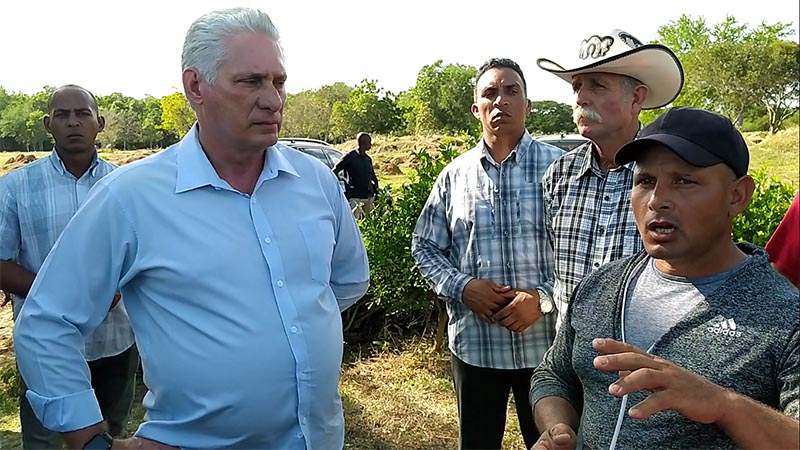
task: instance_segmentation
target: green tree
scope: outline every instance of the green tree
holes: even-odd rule
[[[162,128],[162,111],[160,99],[148,95],[142,101],[141,132],[141,139],[143,144],[150,148],[166,146],[177,141],[177,137]]]
[[[326,140],[333,140],[331,115],[332,117],[333,105],[337,102],[346,103],[353,89],[340,81],[332,85],[328,85],[316,90],[308,90],[292,95],[288,95],[284,109],[284,118],[282,128],[282,134],[286,136],[303,137]]]
[[[139,115],[137,115],[134,109],[113,109],[107,110],[104,114],[106,121],[106,125],[103,135],[103,139],[114,147],[124,150],[129,150],[138,148],[142,140],[142,126]]]
[[[572,133],[576,132],[577,130],[572,117],[572,108],[568,105],[563,103],[552,101],[533,101],[531,107],[531,112],[526,120],[526,127],[532,134],[549,134]]]
[[[347,102],[338,101],[334,104],[331,118],[333,135],[335,140],[342,140],[354,137],[357,132],[362,131],[381,134],[389,134],[394,132],[402,126],[402,111],[397,105],[394,95],[390,92],[385,92],[377,86],[377,82],[372,80],[363,80],[350,92]]]
[[[673,105],[688,105],[716,111],[726,115],[740,127],[745,118],[754,116],[760,110],[765,109],[769,117],[767,121],[772,132],[777,131],[785,119],[791,115],[800,91],[800,79],[798,71],[798,43],[785,40],[792,32],[787,23],[762,24],[753,29],[739,23],[730,15],[722,22],[710,28],[703,18],[695,19],[683,15],[676,21],[670,22],[658,29],[658,41],[674,50],[682,62],[685,73],[685,86]],[[644,116],[644,122],[651,120],[657,112]]]
[[[433,132],[451,133],[466,132],[475,127],[477,123],[471,113],[471,106],[474,100],[474,85],[477,68],[459,64],[452,64],[444,65],[441,59],[432,64],[424,66],[418,74],[415,86],[406,94],[402,95],[402,106],[405,111],[405,116],[409,131],[419,134]]]
[[[33,100],[37,97],[42,97],[40,92],[31,97],[24,94],[12,94],[0,116],[0,137],[12,137],[17,143],[24,146],[26,150],[45,150],[50,144],[50,140],[43,123],[43,119],[46,114],[46,99],[43,108],[37,108],[41,103],[40,99]]]
[[[175,92],[172,94],[161,97],[162,121],[161,128],[176,136],[181,137],[186,134],[194,123],[196,117],[185,96],[179,92]]]
[[[145,105],[144,101],[116,92],[109,95],[98,97],[98,102],[101,111],[106,120],[106,125],[103,138],[106,142],[114,147],[126,150],[138,148],[143,145],[143,122]]]

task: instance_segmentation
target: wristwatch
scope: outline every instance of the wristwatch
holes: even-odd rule
[[[113,437],[108,433],[96,434],[89,442],[87,442],[83,449],[98,450],[107,450],[112,448],[113,442]]]
[[[541,313],[546,315],[552,313],[555,309],[555,305],[552,297],[540,289],[536,289],[539,295],[539,304]]]

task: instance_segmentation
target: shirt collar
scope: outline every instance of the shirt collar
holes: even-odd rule
[[[69,173],[66,169],[63,162],[54,146],[49,157],[50,162],[55,170],[61,175]],[[92,161],[87,171],[93,177],[95,176],[97,167],[99,162],[99,158],[96,150],[95,150]]]
[[[211,186],[219,189],[234,190],[225,180],[221,179],[203,151],[199,141],[198,126],[196,122],[189,131],[177,145],[177,175],[175,193],[180,193],[206,186]],[[267,148],[264,155],[265,160],[262,172],[256,184],[256,190],[263,181],[276,177],[280,171],[299,177],[298,172],[282,153],[278,145]]]
[[[590,170],[599,176],[602,176],[602,171],[594,157],[594,143],[590,140],[579,147],[577,151],[582,152],[581,159],[581,165],[577,175],[580,177],[588,173]],[[631,171],[635,171],[635,162],[631,161],[619,167]],[[636,134],[633,139],[637,139],[642,129],[642,125],[639,121],[639,127]]]
[[[515,146],[509,154],[506,160],[509,161],[520,161],[524,160],[525,155],[533,141],[533,140],[527,130],[524,130],[523,134]],[[480,149],[481,159],[483,161],[497,165],[502,164],[502,161],[494,161],[491,155],[483,137],[482,137],[477,147]]]

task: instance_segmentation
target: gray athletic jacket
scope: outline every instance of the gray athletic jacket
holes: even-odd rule
[[[739,244],[740,249],[756,258],[748,269],[738,272],[655,343],[651,353],[671,361],[718,384],[750,397],[796,418],[800,407],[800,303],[797,289],[770,267],[765,250],[749,244]],[[581,415],[579,434],[585,449],[616,449],[697,448],[737,448],[718,427],[689,421],[674,411],[665,411],[645,420],[636,420],[627,415],[628,409],[646,398],[647,392],[629,393],[626,401],[608,394],[608,386],[617,379],[617,374],[597,371],[591,363],[598,354],[592,347],[591,340],[598,337],[622,340],[621,316],[631,272],[647,255],[642,253],[607,264],[585,279],[575,290],[566,321],[560,329],[554,343],[533,375],[530,396],[531,406],[544,397],[557,396],[567,399]]]

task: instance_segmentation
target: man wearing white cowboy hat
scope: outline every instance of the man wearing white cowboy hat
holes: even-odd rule
[[[641,127],[638,118],[640,110],[658,108],[668,104],[678,96],[683,84],[683,72],[680,62],[669,48],[656,44],[643,44],[633,36],[621,30],[613,30],[610,35],[593,35],[583,40],[577,53],[578,60],[566,68],[548,59],[536,60],[539,67],[558,76],[571,84],[575,97],[573,117],[579,133],[591,141],[563,155],[549,167],[542,180],[545,209],[545,219],[555,255],[555,275],[554,300],[559,312],[557,326],[564,320],[571,294],[581,279],[607,262],[634,254],[642,249],[630,203],[634,163],[618,166],[614,161],[616,153],[622,146],[636,137]]]

